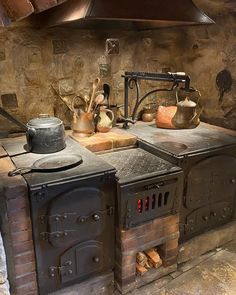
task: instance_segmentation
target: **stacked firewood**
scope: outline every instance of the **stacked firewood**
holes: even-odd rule
[[[151,249],[142,252],[138,252],[136,258],[136,270],[137,274],[141,276],[145,274],[149,269],[154,268],[158,268],[162,265],[162,261],[158,253],[155,248],[151,248]]]

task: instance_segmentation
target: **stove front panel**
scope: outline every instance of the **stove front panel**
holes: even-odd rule
[[[161,216],[170,215],[179,212],[180,202],[183,191],[182,172],[177,172],[175,173],[169,174],[146,180],[135,182],[130,185],[122,185],[118,187],[118,198],[119,226],[124,229],[128,229]]]
[[[102,174],[93,177],[61,183],[35,188],[30,191],[31,205],[31,211],[33,223],[33,232],[36,257],[39,291],[41,295],[47,294],[54,291],[79,282],[104,271],[111,270],[114,265],[114,207],[115,195],[114,182],[114,174]]]
[[[224,224],[233,219],[236,201],[236,158],[229,155],[215,155],[201,160],[191,167],[186,177],[186,184],[181,217],[180,217],[182,226],[180,232],[183,237],[190,237],[210,229]]]

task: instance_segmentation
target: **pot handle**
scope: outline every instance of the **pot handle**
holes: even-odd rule
[[[106,109],[106,113],[110,113],[111,115],[111,121],[113,122],[115,117],[113,111],[109,109]]]
[[[190,121],[193,122],[194,120],[199,118],[203,110],[203,107],[201,107],[201,109],[197,112],[196,113],[192,118]]]
[[[8,174],[9,177],[17,176],[18,175],[22,175],[22,174],[30,172],[32,169],[31,167],[20,167],[22,168],[17,168],[12,171],[11,170]]]

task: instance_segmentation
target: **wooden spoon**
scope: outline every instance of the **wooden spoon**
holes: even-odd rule
[[[99,104],[100,105],[104,103],[104,95],[103,94],[99,94],[95,99],[95,106],[93,112],[95,112],[95,111]]]
[[[90,100],[89,106],[87,111],[88,113],[91,112],[91,109],[95,94],[97,88],[100,82],[100,79],[98,78],[97,77],[93,83],[92,89],[93,87],[92,94]]]

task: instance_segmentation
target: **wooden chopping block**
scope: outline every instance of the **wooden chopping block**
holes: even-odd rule
[[[155,267],[153,268],[158,268],[162,265],[162,261],[159,255],[155,249],[153,248],[151,249],[150,249],[146,251],[144,251],[148,258],[148,261]]]

